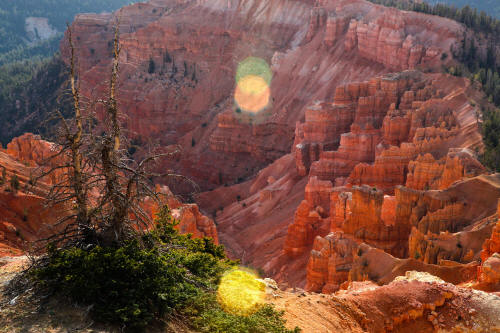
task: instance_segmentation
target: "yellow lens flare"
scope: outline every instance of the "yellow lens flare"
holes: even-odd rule
[[[236,87],[235,96],[235,100],[240,109],[249,112],[256,113],[264,109],[268,106],[270,98],[270,89],[266,81],[261,77],[253,75],[248,75],[239,81]]]
[[[268,90],[268,85],[267,83],[262,77],[253,75],[248,75],[240,80],[237,85],[237,86],[241,91],[242,93],[252,95],[259,95],[263,93],[267,88]]]
[[[259,280],[256,274],[240,268],[230,271],[222,277],[217,294],[217,299],[222,308],[229,313],[242,316],[247,316],[252,314],[257,311],[258,305],[264,302],[265,294],[265,284]]]

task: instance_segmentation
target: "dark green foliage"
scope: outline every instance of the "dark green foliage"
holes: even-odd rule
[[[176,308],[181,308],[201,292],[200,286],[208,288],[216,283],[224,270],[232,264],[224,256],[224,250],[208,239],[192,239],[188,236],[178,235],[168,209],[164,209],[159,215],[156,229],[143,237],[142,241],[130,241],[122,246],[104,247],[97,246],[88,251],[77,248],[61,250],[49,248],[49,265],[35,272],[35,276],[41,283],[57,292],[61,292],[76,301],[86,304],[94,304],[92,314],[97,320],[125,325],[131,328],[138,328],[146,326],[156,318],[162,318],[171,313]]]
[[[440,16],[452,19],[464,24],[468,27],[474,30],[489,33],[500,33],[500,21],[488,15],[493,13],[488,9],[488,14],[484,11],[478,12],[478,10],[467,5],[463,7],[457,7],[444,4],[440,1],[435,4],[430,4],[427,2],[417,2],[409,0],[368,0],[372,2],[391,7],[395,7],[400,9],[413,11]],[[454,1],[459,2],[454,0],[449,0],[448,2]],[[472,0],[465,0],[469,2]]]
[[[25,61],[12,63],[0,67],[0,120],[2,124],[2,131],[0,131],[0,142],[5,145],[14,137],[29,132],[50,136],[50,129],[52,124],[47,121],[51,112],[58,108],[64,115],[71,111],[71,104],[68,100],[70,96],[63,93],[67,86],[68,76],[66,66],[57,54],[55,57],[49,60]]]
[[[11,191],[15,193],[19,190],[20,186],[20,183],[17,175],[15,174],[11,176],[10,183],[10,187]]]
[[[301,331],[298,327],[293,330],[287,330],[284,326],[285,321],[282,317],[282,313],[277,312],[269,305],[264,305],[254,314],[245,317],[232,315],[225,312],[219,307],[213,295],[204,295],[206,298],[196,303],[203,306],[200,310],[198,307],[199,315],[194,317],[194,326],[199,332],[208,333],[297,333]]]
[[[36,43],[32,45],[26,45],[22,44],[4,53],[0,53],[0,66],[14,63],[18,61],[26,62],[27,61],[31,62],[36,63],[52,55],[58,51],[61,36],[59,35],[50,39]]]
[[[28,37],[25,30],[25,19],[29,17],[44,17],[48,19],[49,24],[62,34],[66,27],[66,22],[71,22],[76,14],[81,13],[95,12],[97,13],[105,11],[110,12],[115,10],[123,6],[138,1],[126,0],[77,0],[4,0],[0,2],[0,60],[4,54],[17,50],[18,53],[22,53],[21,48],[26,47],[26,41]],[[51,56],[54,52],[53,45],[57,48],[61,35],[57,38],[50,42],[50,47],[44,46],[46,51],[37,50],[37,54],[43,56]],[[26,56],[21,56],[12,60],[24,60]]]
[[[225,313],[216,301],[215,292],[218,283],[223,273],[236,264],[226,258],[223,247],[214,244],[211,239],[192,239],[190,235],[181,235],[174,229],[176,223],[166,206],[158,215],[155,229],[137,239],[118,246],[103,247],[96,246],[88,250],[78,248],[58,249],[49,246],[48,264],[34,271],[33,276],[39,286],[67,296],[74,301],[82,304],[93,305],[91,315],[98,321],[116,324],[129,330],[147,331],[148,325],[166,320],[173,313],[184,318],[187,323],[202,332],[253,332],[257,333],[292,332],[285,329],[282,315],[268,306],[263,306],[254,315],[243,317]]]
[[[6,183],[7,179],[6,172],[6,168],[2,166],[2,171],[0,179],[0,186]]]
[[[493,170],[500,171],[500,111],[497,109],[483,109],[483,121],[482,128],[485,147],[485,152],[483,156],[482,162],[486,165],[490,166]]]
[[[172,59],[168,51],[166,50],[165,49],[164,59],[164,63],[171,63],[172,61]]]
[[[154,61],[151,57],[149,60],[148,68],[148,72],[149,74],[153,74],[155,72],[155,68],[156,66]]]
[[[500,3],[496,0],[428,0],[429,3],[433,4],[440,3],[444,3],[455,6],[459,8],[463,7],[468,5],[481,11],[485,11],[490,15],[500,19]]]

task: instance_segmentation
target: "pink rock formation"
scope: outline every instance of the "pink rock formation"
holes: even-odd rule
[[[40,136],[29,133],[27,133],[19,137],[13,139],[7,146],[6,152],[14,158],[27,164],[32,167],[40,166],[53,156],[55,154],[56,146],[52,143],[42,140]]]
[[[445,264],[447,260],[472,265],[478,261],[484,241],[491,235],[492,225],[490,216],[496,212],[492,207],[500,195],[500,179],[496,176],[481,176],[464,180],[445,190],[437,191],[420,191],[398,186],[394,197],[386,196],[380,191],[366,186],[353,188],[347,192],[345,188],[332,191],[331,197],[331,234],[325,238],[317,237],[310,257],[307,272],[308,287],[316,291],[325,290],[332,291],[342,284],[341,280],[353,264],[354,257],[346,254],[346,249],[337,249],[335,244],[340,239],[349,239],[350,253],[355,253],[359,244],[363,242],[401,258],[408,256],[426,264]],[[335,269],[338,256],[343,259],[340,271]]]
[[[199,1],[155,0],[148,3],[138,3],[119,10],[121,54],[119,101],[130,136],[138,142],[156,141],[162,145],[181,144],[183,153],[168,167],[178,170],[194,179],[204,189],[212,189],[221,184],[232,184],[255,175],[257,171],[290,151],[296,122],[303,119],[307,108],[315,100],[329,100],[338,86],[397,69],[406,69],[421,65],[440,65],[441,54],[462,37],[462,28],[453,22],[417,13],[403,13],[359,0],[298,1],[276,0],[263,7],[257,1]],[[109,71],[113,29],[118,13],[97,15],[91,14],[78,15],[72,27],[77,49],[82,94],[91,102],[106,93],[107,88],[105,71]],[[260,57],[268,62],[273,73],[270,106],[257,116],[238,114],[234,105],[235,74],[238,64],[249,56]],[[335,149],[340,138],[330,130],[346,133],[351,121],[348,109],[334,110],[329,106],[316,114],[326,122],[317,135],[326,135],[327,149]],[[360,101],[359,123],[364,111],[380,101],[378,97],[360,92],[353,85],[348,92],[358,94],[352,102],[362,97],[369,97]],[[347,144],[364,143],[366,133],[361,133],[345,139]],[[307,158],[314,149],[305,148],[303,164],[306,170],[317,157]],[[62,43],[62,54],[67,62],[69,54],[67,43]],[[368,150],[359,154],[373,159],[373,151]],[[148,72],[150,61],[156,63],[153,73]],[[375,119],[374,127],[378,128],[382,119]],[[371,32],[373,36],[367,37],[367,26]],[[387,110],[381,107],[382,118]]]
[[[210,238],[217,244],[219,243],[218,238],[216,227],[213,220],[201,214],[197,205],[193,204],[184,204],[177,208],[172,210],[172,216],[179,221],[178,228],[180,233],[185,234],[192,234],[194,238],[199,238],[206,237]]]
[[[483,250],[481,254],[481,258],[484,263],[490,256],[491,256],[495,253],[500,253],[500,202],[499,200],[498,205],[497,222],[492,231],[491,235],[485,242],[483,246]]]
[[[183,153],[167,166],[191,177],[205,190],[227,185],[198,197],[202,209],[213,214],[222,229],[221,241],[245,263],[259,267],[279,278],[300,283],[305,271],[301,265],[304,255],[293,261],[282,253],[297,255],[311,248],[315,236],[346,229],[348,235],[401,256],[406,253],[410,230],[425,217],[433,229],[440,210],[452,210],[453,198],[440,198],[438,193],[396,188],[407,183],[409,163],[429,153],[436,161],[443,159],[451,148],[482,148],[474,109],[469,102],[471,95],[480,99],[468,80],[439,74],[424,74],[412,71],[380,76],[394,70],[441,68],[444,53],[463,36],[463,28],[450,20],[378,6],[362,0],[272,1],[264,5],[251,1],[203,1],[154,0],[146,4],[137,4],[121,9],[121,46],[120,104],[131,136],[139,141],[155,140],[164,146],[179,144]],[[116,14],[78,16],[73,26],[80,60],[82,94],[90,100],[107,92],[103,70],[109,69],[109,43]],[[247,56],[257,56],[268,62],[273,73],[269,108],[255,116],[237,112],[233,98],[236,68]],[[439,189],[470,175],[457,164],[450,162],[450,168],[442,171]],[[417,189],[430,182],[434,171],[415,167],[412,172]],[[462,226],[472,220],[470,207],[464,208],[465,222],[450,221],[451,225]],[[62,52],[67,61],[69,48],[63,43]],[[150,61],[155,62],[155,72],[147,72]],[[350,189],[358,184],[370,186]]]
[[[375,248],[371,247],[366,244],[361,244],[358,249],[349,276],[352,281],[362,281],[367,278],[380,284],[385,284],[389,283],[399,276],[403,276],[409,271],[426,272],[443,280],[450,283],[457,284],[470,281],[476,278],[478,263],[465,264],[453,263],[452,262],[441,265],[435,265],[429,264],[413,259],[398,259],[385,252]]]
[[[40,137],[29,133],[12,140],[7,147],[6,152],[0,151],[0,170],[5,170],[7,181],[0,184],[0,237],[0,256],[23,254],[36,241],[48,237],[61,228],[54,225],[69,208],[59,206],[47,207],[45,198],[50,187],[64,171],[60,171],[54,175],[40,179],[34,186],[31,182],[33,176],[40,172],[40,168],[45,169],[62,161],[49,158],[57,151],[54,144],[40,139]],[[164,202],[173,210],[173,216],[179,220],[177,227],[182,233],[190,233],[195,237],[210,237],[218,244],[218,237],[216,227],[213,220],[201,214],[197,205],[193,204],[184,204],[175,197],[167,187],[163,187],[160,191]],[[15,174],[20,182],[19,192],[13,193],[9,187],[9,181]],[[153,217],[159,206],[151,200],[145,200],[144,206]]]
[[[486,172],[485,168],[481,164],[470,150],[462,149],[450,149],[448,155],[437,162],[431,154],[421,155],[415,160],[409,163],[408,168],[409,169],[406,182],[406,186],[412,188],[420,190],[437,189],[446,189],[453,183],[464,178],[470,178]]]
[[[327,293],[331,293],[337,291],[344,282],[348,280],[349,271],[351,268],[359,243],[345,235],[343,232],[334,232],[323,238],[319,236],[315,239],[307,267],[307,279],[306,290]]]
[[[405,15],[396,10],[390,10],[385,12],[383,16],[374,21],[358,20],[354,19],[350,22],[345,43],[346,49],[350,50],[354,49],[358,50],[360,54],[368,59],[376,61],[396,70],[412,69],[421,64],[426,64],[427,66],[438,63],[441,55],[448,51],[455,37],[455,32],[447,26],[434,27],[434,29],[428,32],[427,38],[440,38],[443,42],[439,48],[433,46],[429,47],[424,46],[426,40],[419,36],[410,32],[405,28],[411,24],[419,24],[415,22],[410,23],[409,21],[418,18]]]

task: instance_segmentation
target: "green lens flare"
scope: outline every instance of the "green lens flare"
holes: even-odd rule
[[[258,76],[264,79],[267,84],[270,85],[272,78],[272,72],[269,66],[266,61],[260,58],[256,57],[248,57],[239,64],[236,75],[236,83],[240,83],[240,80],[248,76]]]

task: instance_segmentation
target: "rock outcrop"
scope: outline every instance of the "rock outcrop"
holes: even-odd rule
[[[56,224],[66,213],[69,208],[59,205],[47,207],[45,198],[50,188],[55,182],[66,179],[62,169],[34,183],[32,181],[33,177],[42,171],[62,162],[60,157],[52,158],[57,152],[57,145],[43,140],[38,136],[29,133],[12,140],[5,151],[0,151],[0,212],[0,256],[18,255],[30,249],[36,241],[50,236],[60,229]],[[210,237],[218,244],[218,237],[216,227],[213,220],[203,215],[196,204],[184,204],[175,197],[167,187],[158,189],[163,204],[168,204],[174,217],[180,222],[176,227],[182,233],[189,233],[196,237]],[[143,205],[153,218],[158,209],[158,204],[146,199]],[[19,182],[18,190],[11,189],[10,182],[11,178],[16,176]],[[5,179],[3,179],[3,170],[5,170]]]
[[[306,290],[315,291],[326,293],[331,293],[337,291],[343,283],[348,280],[353,261],[354,261],[359,243],[342,232],[335,232],[323,237],[317,237],[314,242],[307,269],[307,279]]]
[[[419,190],[440,189],[445,189],[459,179],[474,177],[486,172],[484,166],[476,159],[471,151],[462,149],[450,149],[448,155],[440,160],[435,160],[431,154],[421,155],[415,160],[409,163],[406,184],[407,187]]]
[[[320,234],[313,245],[308,267],[308,287],[314,290],[335,290],[353,259],[342,247],[337,254],[335,244],[341,239],[350,239],[350,252],[355,252],[358,244],[365,242],[400,258],[409,256],[431,264],[443,263],[447,260],[468,263],[478,260],[481,246],[492,227],[490,222],[483,219],[492,214],[492,201],[499,197],[496,178],[476,177],[487,172],[470,149],[480,147],[477,124],[470,117],[452,110],[459,105],[473,113],[471,106],[467,101],[468,85],[466,81],[454,81],[449,77],[411,72],[404,72],[337,89],[332,109],[349,107],[355,115],[349,132],[341,134],[337,150],[329,151],[321,132],[317,132],[318,142],[313,141],[314,134],[306,140],[305,132],[317,126],[308,127],[308,122],[297,125],[296,150],[296,167],[299,174],[308,173],[310,179],[332,182],[329,213],[331,234],[326,238]],[[301,220],[296,218],[289,229],[288,239],[299,238],[297,225]],[[333,263],[342,260],[339,272],[335,272],[335,263],[327,268],[328,257]],[[481,201],[473,196],[483,190],[490,195],[480,193]],[[331,136],[328,140],[335,147],[335,139]],[[325,110],[325,104],[317,103],[321,110]],[[466,188],[472,195],[462,195]],[[302,251],[309,249],[302,243]],[[480,213],[478,206],[486,210]]]
[[[328,101],[338,86],[396,70],[405,70],[419,66],[442,65],[441,55],[449,50],[451,45],[462,37],[462,28],[456,23],[422,14],[405,12],[374,5],[363,0],[294,1],[276,0],[264,5],[250,0],[183,1],[171,0],[153,0],[147,3],[137,3],[120,10],[120,42],[122,46],[120,72],[120,104],[130,136],[137,142],[148,142],[152,139],[164,146],[179,144],[183,148],[178,160],[169,165],[194,179],[204,189],[211,189],[224,184],[234,184],[255,175],[263,167],[289,152],[293,142],[295,124],[306,116],[311,122],[304,131],[305,136],[315,142],[324,141],[327,150],[334,150],[341,140],[336,133],[346,133],[353,120],[348,106],[335,110],[327,103],[316,110],[307,107],[315,100]],[[72,26],[81,74],[81,92],[86,99],[92,101],[107,93],[105,74],[110,64],[109,52],[112,46],[113,29],[118,13],[97,15],[91,14],[78,15]],[[270,86],[270,103],[267,109],[257,115],[240,114],[234,104],[235,76],[238,65],[248,56],[260,57],[268,63],[273,76]],[[362,143],[368,132],[361,132],[344,138],[346,146]],[[306,171],[313,160],[307,158],[315,150],[304,143],[301,148]],[[373,161],[373,150],[359,152],[362,161]],[[63,42],[61,51],[66,62],[69,55],[67,43]],[[359,102],[367,107],[377,101],[373,96]],[[345,169],[346,177],[351,170]]]
[[[498,203],[497,221],[491,233],[491,235],[485,242],[483,246],[483,250],[481,254],[481,258],[484,263],[487,259],[495,253],[500,253],[500,200]]]
[[[496,289],[497,291],[500,290],[500,253],[495,253],[485,261],[481,267],[481,271],[480,280],[484,283],[488,284],[492,288]]]
[[[180,145],[181,153],[167,166],[195,180],[205,192],[196,197],[202,212],[208,212],[217,223],[220,239],[232,256],[251,266],[260,267],[278,280],[303,285],[306,281],[306,262],[310,288],[333,291],[341,285],[354,261],[358,245],[364,242],[399,258],[410,256],[420,263],[436,263],[448,258],[470,263],[478,258],[478,245],[464,239],[486,235],[491,223],[484,220],[493,214],[489,197],[498,197],[494,179],[481,176],[485,171],[472,152],[482,150],[482,142],[474,105],[468,101],[483,99],[467,79],[441,74],[441,65],[454,62],[446,53],[463,37],[464,28],[451,20],[379,6],[363,0],[280,0],[263,3],[249,0],[182,1],[174,0],[154,0],[125,7],[120,12],[121,53],[120,104],[129,134],[137,143],[155,141],[162,146]],[[80,44],[78,48],[82,94],[89,101],[106,94],[107,85],[102,73],[110,67],[109,57],[115,14],[79,15],[73,25],[73,35]],[[269,81],[269,104],[260,112],[253,115],[238,107],[236,68],[249,56],[258,57],[267,63],[272,77]],[[175,212],[186,216],[186,231],[213,234],[213,229],[193,206]],[[68,46],[62,43],[62,55],[68,61]],[[466,250],[456,251],[457,237]],[[176,192],[182,192],[182,186],[167,184]],[[446,248],[455,241],[455,249]]]
[[[482,265],[480,271],[479,279],[482,284],[481,289],[500,291],[500,214],[500,202],[499,200],[498,211],[496,216],[497,220],[494,226],[490,237],[484,242],[483,249],[481,253]]]
[[[443,26],[435,27],[435,30],[428,31],[427,38],[440,38],[442,41],[441,48],[425,46],[425,39],[410,32],[406,28],[411,24],[419,23],[422,24],[425,22],[408,22],[414,18],[395,10],[384,12],[384,15],[375,21],[358,20],[354,19],[350,22],[345,43],[346,49],[350,50],[354,49],[358,50],[360,54],[368,59],[376,61],[396,70],[414,69],[419,65],[431,66],[439,62],[441,55],[449,50],[443,46],[446,45],[451,46],[455,37],[455,32],[449,27]]]
[[[497,332],[498,328],[497,319],[500,315],[500,300],[497,296],[471,290],[465,287],[456,286],[428,273],[410,271],[381,287],[369,281],[350,283],[347,289],[332,295],[305,292],[301,290],[273,291],[267,298],[279,310],[284,310],[284,315],[289,329],[299,326],[306,332],[337,332],[342,333],[387,332],[403,333],[411,331],[426,333],[441,331],[445,332],[468,331]]]
[[[404,276],[406,272],[411,271],[425,272],[437,277],[449,283],[458,284],[471,281],[477,277],[478,263],[462,264],[450,262],[444,262],[440,265],[429,264],[413,259],[398,259],[383,251],[369,246],[362,243],[359,247],[350,271],[349,276],[350,281],[363,281],[367,279],[380,284],[385,284],[389,283],[399,276]]]
[[[294,223],[289,226],[284,249],[287,254],[291,256],[296,256],[301,254],[309,248],[316,236],[325,236],[328,232],[330,225],[329,219],[325,218],[329,216],[330,204],[330,196],[333,190],[332,182],[319,180],[315,177],[311,177],[305,189],[305,198],[297,209],[294,219]]]

